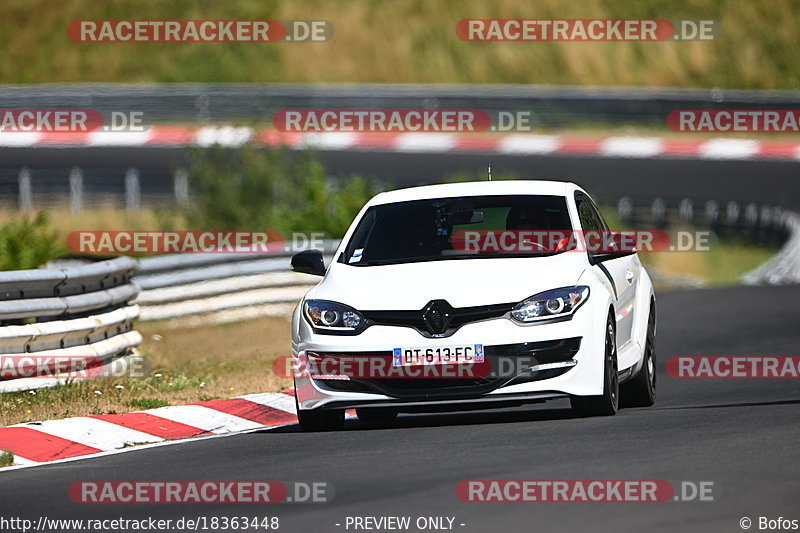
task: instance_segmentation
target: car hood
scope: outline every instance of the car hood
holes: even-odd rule
[[[454,307],[460,307],[517,302],[537,293],[555,288],[574,285],[585,268],[584,258],[581,254],[563,253],[555,256],[523,258],[462,259],[361,267],[334,263],[321,283],[308,294],[307,298],[337,301],[361,310],[419,310],[433,299],[444,299]]]

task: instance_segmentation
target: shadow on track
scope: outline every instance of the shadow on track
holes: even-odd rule
[[[342,431],[355,431],[452,426],[463,426],[552,421],[579,419],[569,408],[538,408],[521,410],[503,410],[436,413],[409,413],[403,414],[395,420],[385,423],[368,423],[353,419],[348,419]],[[298,433],[302,431],[297,424],[263,431],[265,433]]]

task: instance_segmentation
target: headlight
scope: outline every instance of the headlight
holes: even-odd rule
[[[520,322],[526,323],[569,316],[589,298],[589,286],[576,286],[555,289],[532,296],[517,304],[511,311],[512,318]]]
[[[343,304],[335,302],[323,300],[306,300],[303,305],[303,309],[305,317],[315,330],[324,333],[328,332],[333,333],[358,333],[365,325],[365,318],[359,312],[352,308]]]

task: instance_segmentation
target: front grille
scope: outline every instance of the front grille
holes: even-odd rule
[[[580,349],[581,337],[560,340],[509,344],[484,347],[485,359],[491,367],[491,372],[486,377],[452,378],[356,378],[346,380],[318,379],[317,383],[332,390],[355,392],[373,392],[397,398],[427,400],[441,398],[453,399],[485,394],[503,386],[553,378],[568,372],[572,367],[545,370],[532,373],[528,368],[535,365],[570,361]],[[382,357],[391,360],[392,351],[337,353],[318,353],[323,357],[351,357],[355,356]]]
[[[462,326],[469,323],[488,319],[501,317],[514,308],[515,303],[486,305],[460,308],[454,308],[442,300],[434,300],[425,306],[422,310],[412,311],[405,310],[391,311],[382,310],[376,311],[362,311],[368,325],[378,325],[412,327],[428,338],[434,334],[438,336],[450,336]],[[443,329],[438,329],[439,320],[443,320]],[[431,309],[431,305],[438,305],[438,308]],[[433,318],[437,319],[434,324]]]

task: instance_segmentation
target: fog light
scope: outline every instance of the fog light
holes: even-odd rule
[[[573,367],[577,364],[577,361],[573,359],[561,362],[549,363],[531,366],[530,369],[531,372],[554,369]]]

